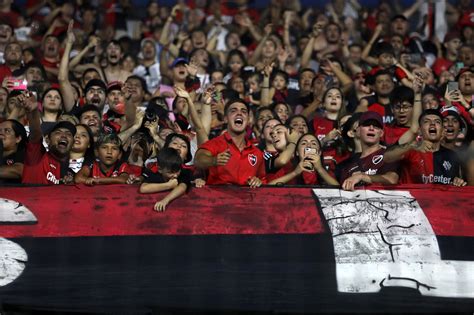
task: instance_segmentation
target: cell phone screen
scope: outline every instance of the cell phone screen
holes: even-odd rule
[[[449,81],[447,87],[448,87],[448,91],[458,90],[459,89],[459,85],[458,82],[454,81]]]

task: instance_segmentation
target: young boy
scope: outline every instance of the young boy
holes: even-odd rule
[[[177,150],[169,147],[161,149],[157,156],[157,163],[159,166],[158,173],[154,173],[146,170],[143,175],[144,181],[140,187],[140,193],[153,193],[171,190],[163,199],[155,203],[154,210],[159,211],[164,211],[169,203],[173,200],[184,194],[191,183],[191,179],[192,175],[190,170],[182,168],[183,161]]]
[[[96,144],[95,154],[97,158],[92,164],[82,166],[81,170],[75,175],[75,183],[83,183],[90,186],[98,184],[125,184],[129,176],[129,172],[127,163],[119,162],[122,155],[122,144],[120,138],[115,134],[102,134],[99,138]]]

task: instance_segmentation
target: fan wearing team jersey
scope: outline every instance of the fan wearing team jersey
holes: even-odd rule
[[[56,123],[50,130],[46,140],[48,144],[48,152],[43,145],[43,135],[41,129],[40,113],[38,110],[38,103],[35,96],[29,92],[23,92],[18,98],[20,106],[25,109],[29,122],[30,132],[29,141],[26,147],[26,153],[22,177],[22,183],[31,184],[40,184],[49,185],[65,183],[70,183],[73,181],[72,172],[69,168],[69,156],[73,145],[76,128],[73,124],[67,121],[61,121]]]
[[[356,110],[356,112],[374,111],[380,114],[383,118],[384,123],[391,123],[394,119],[390,104],[390,95],[394,89],[395,85],[393,81],[393,75],[387,70],[380,70],[374,74],[374,81],[372,87],[374,94],[361,99],[359,105]]]
[[[409,88],[404,86],[399,87],[395,88],[391,96],[391,102],[394,118],[393,122],[389,124],[385,124],[384,128],[384,132],[383,141],[387,146],[397,143],[401,136],[410,128],[413,112],[414,95],[413,90]]]
[[[344,190],[353,190],[356,185],[362,182],[369,184],[373,183],[390,184],[397,184],[399,177],[397,173],[397,163],[386,163],[384,160],[384,153],[387,149],[379,143],[384,133],[382,117],[377,113],[368,111],[361,115],[359,125],[356,130],[357,135],[360,140],[362,150],[361,153],[356,153],[351,156],[350,161],[345,163],[343,168],[340,173],[340,181]]]
[[[83,165],[80,171],[74,176],[75,183],[82,183],[91,186],[105,184],[126,184],[129,176],[129,167],[127,163],[122,163],[120,159],[122,155],[122,144],[120,139],[116,134],[112,133],[113,134],[102,134],[99,138],[96,144],[95,154],[97,158],[95,161],[88,165]]]
[[[423,112],[419,120],[422,141],[414,142],[395,146],[386,151],[384,155],[385,162],[401,161],[401,174],[400,183],[439,184],[459,186],[467,185],[462,176],[461,167],[461,163],[456,153],[442,146],[441,142],[443,135],[443,118],[440,112],[432,109],[428,109]]]

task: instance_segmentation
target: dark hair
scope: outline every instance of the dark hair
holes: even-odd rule
[[[383,54],[391,54],[393,57],[394,53],[394,49],[392,45],[390,43],[386,42],[380,42],[376,44],[373,49],[374,49],[374,54],[377,58],[378,57]]]
[[[315,138],[318,144],[320,150],[320,154],[322,157],[322,146],[320,141],[316,135],[314,133],[308,132],[300,137],[297,142],[296,145],[295,154],[297,151],[297,149],[300,143],[305,136],[309,135]]]
[[[149,92],[147,88],[147,85],[145,79],[139,76],[135,75],[130,75],[132,76],[127,77],[126,82],[127,82],[131,79],[139,80],[140,84],[141,84],[142,88],[146,94],[149,94]]]
[[[186,163],[190,162],[192,159],[191,148],[190,141],[188,137],[182,134],[174,133],[172,133],[168,135],[165,140],[164,148],[168,148],[170,144],[173,140],[174,138],[178,138],[184,141],[187,145],[188,150],[186,157],[186,159],[182,162]]]
[[[109,133],[107,134],[101,134],[98,139],[96,144],[96,148],[99,148],[101,145],[111,143],[117,145],[122,149],[122,142],[119,136],[115,133]]]
[[[341,126],[342,131],[341,132],[342,139],[345,146],[350,150],[348,151],[354,152],[355,150],[355,143],[354,138],[350,137],[348,134],[353,128],[354,124],[359,121],[359,120],[363,113],[361,112],[357,112],[352,114],[350,118]]]
[[[307,124],[308,128],[308,130],[310,126],[308,121],[306,117],[300,114],[295,114],[297,115],[293,115],[287,119],[286,124],[289,128],[292,121],[293,120],[297,118],[302,118],[305,122]]]
[[[433,109],[425,109],[421,114],[419,118],[419,123],[421,126],[421,122],[424,117],[428,115],[433,115],[438,116],[443,122],[443,117],[439,110]]]
[[[28,139],[27,134],[25,128],[21,123],[16,120],[12,119],[8,119],[4,121],[7,122],[11,122],[13,131],[14,131],[16,137],[21,137],[21,139],[18,145],[17,151],[23,150],[26,149],[26,144]]]
[[[405,102],[410,102],[408,103],[413,104],[414,100],[414,93],[412,89],[405,86],[397,86],[392,92],[390,96],[390,102],[392,106]]]
[[[30,61],[32,62],[27,63],[23,69],[23,73],[26,73],[31,68],[36,68],[40,69],[41,75],[42,73],[43,80],[45,80],[47,76],[46,72],[42,64],[41,63],[34,61]],[[34,52],[33,54],[35,56],[36,56]]]
[[[249,104],[242,99],[238,98],[233,98],[235,99],[229,99],[225,105],[224,112],[226,115],[227,113],[229,108],[232,104],[236,103],[240,103],[244,104],[247,110],[250,111],[250,107]]]
[[[85,160],[92,159],[94,158],[94,151],[95,145],[94,136],[92,131],[88,125],[82,124],[77,124],[76,127],[76,136],[77,134],[77,127],[81,126],[82,127],[85,129],[89,137],[89,147],[87,148],[84,156]]]
[[[226,67],[225,72],[228,73],[230,72],[229,62],[231,57],[236,56],[238,56],[242,61],[242,67],[241,71],[247,64],[247,60],[244,55],[243,52],[237,49],[233,49],[231,50],[230,50],[227,56],[226,61],[227,66]]]
[[[289,76],[287,72],[280,70],[276,70],[272,75],[271,81],[273,81],[274,80],[276,76],[282,76],[285,81],[286,84],[288,84],[289,80]]]
[[[164,147],[158,152],[157,157],[157,162],[160,169],[164,170],[168,170],[172,172],[176,172],[180,170],[182,166],[183,162],[177,150],[176,150],[172,148]]]
[[[267,110],[271,112],[273,117],[273,118],[277,118],[274,113],[272,109],[268,106],[260,106],[262,107],[258,107],[255,113],[255,119],[258,120],[259,118],[259,117],[263,111]]]

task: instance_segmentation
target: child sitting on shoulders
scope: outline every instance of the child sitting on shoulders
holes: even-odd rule
[[[154,206],[154,210],[159,211],[164,211],[169,203],[173,200],[184,194],[191,184],[192,172],[188,169],[183,169],[183,161],[177,150],[169,147],[166,147],[159,151],[157,158],[157,164],[160,166],[157,173],[145,170],[143,174],[144,180],[140,187],[140,193],[153,193],[171,190],[164,198],[156,202]]]

